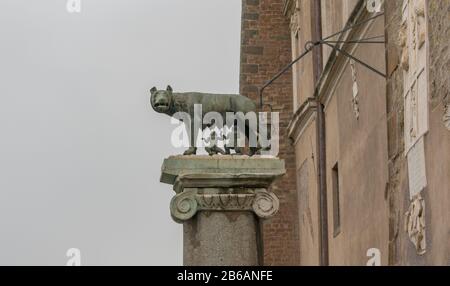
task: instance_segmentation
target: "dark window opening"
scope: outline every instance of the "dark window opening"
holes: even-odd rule
[[[340,210],[340,202],[339,181],[339,172],[338,163],[336,163],[332,170],[332,185],[333,213],[333,217],[334,233],[334,237],[337,237],[341,232]]]

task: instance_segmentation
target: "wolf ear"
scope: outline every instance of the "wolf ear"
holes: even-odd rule
[[[166,90],[170,92],[174,91],[173,90],[171,86],[169,85],[168,85]]]
[[[157,91],[157,88],[155,87],[153,87],[150,91],[152,95]]]

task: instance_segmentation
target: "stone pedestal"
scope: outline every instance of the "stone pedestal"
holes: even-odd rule
[[[170,208],[172,217],[175,221],[184,225],[184,265],[189,266],[201,265],[210,266],[247,266],[260,265],[261,259],[261,239],[259,231],[259,220],[269,218],[277,213],[279,206],[279,199],[268,189],[273,181],[285,173],[284,161],[276,158],[250,157],[244,156],[174,156],[165,160],[162,167],[161,182],[173,185],[176,194],[171,203]]]

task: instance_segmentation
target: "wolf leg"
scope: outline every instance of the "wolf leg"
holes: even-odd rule
[[[196,134],[194,126],[194,120],[192,120],[191,119],[190,126],[186,125],[190,141],[190,147],[189,149],[185,151],[183,155],[187,156],[190,155],[196,155],[197,149],[195,146],[196,142]]]
[[[261,147],[259,141],[259,135],[257,130],[254,130],[254,128],[248,124],[246,124],[246,137],[249,142],[249,156],[259,155],[260,153]],[[252,145],[250,141],[253,133],[253,137],[256,138],[256,146],[252,146]]]

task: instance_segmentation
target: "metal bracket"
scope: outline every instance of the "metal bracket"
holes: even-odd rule
[[[332,48],[343,55],[349,58],[354,60],[365,67],[381,76],[386,78],[387,75],[379,71],[375,68],[366,63],[334,45],[332,44],[337,44],[341,43],[348,44],[385,44],[385,41],[376,41],[375,39],[385,38],[382,36],[377,36],[363,39],[346,41],[331,41],[330,39],[345,32],[369,22],[376,19],[384,14],[384,11],[374,16],[358,23],[351,25],[340,31],[324,38],[317,42],[309,41],[305,44],[305,51],[295,59],[291,62],[279,72],[271,79],[262,86],[259,91],[260,103],[260,107],[262,111],[264,106],[272,106],[269,104],[264,104],[263,97],[263,93],[266,88],[272,84],[291,68],[293,65],[302,59],[307,55],[317,46],[322,45],[326,45]]]

